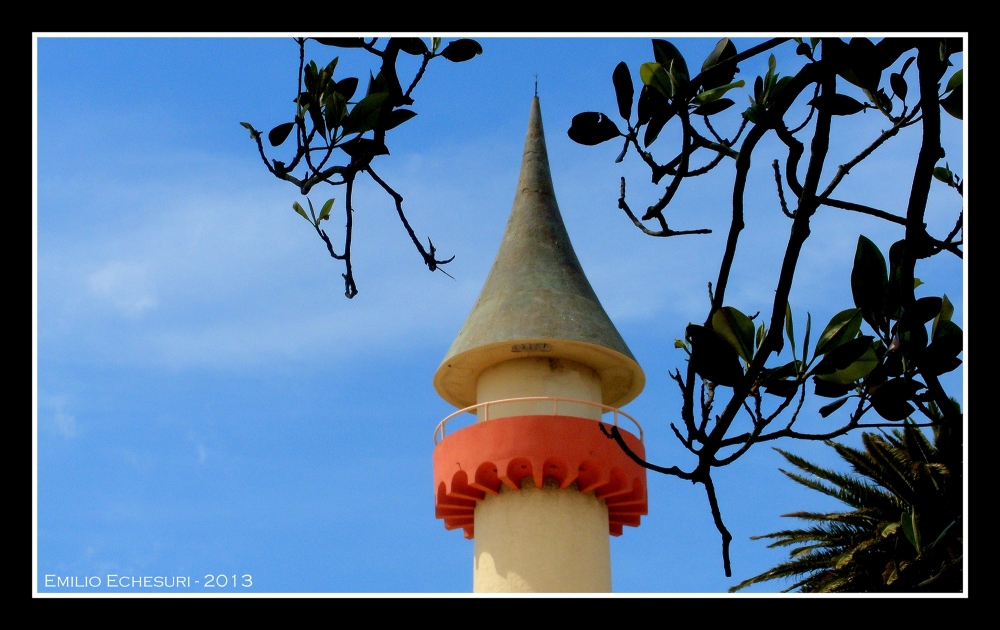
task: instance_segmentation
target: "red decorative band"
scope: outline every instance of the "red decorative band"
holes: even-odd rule
[[[648,512],[646,488],[646,470],[630,459],[613,440],[606,438],[595,420],[566,416],[530,415],[497,419],[468,426],[444,438],[435,449],[433,455],[436,496],[435,516],[444,520],[446,529],[464,528],[465,538],[474,538],[474,512],[477,502],[483,500],[487,493],[498,494],[502,483],[514,490],[519,490],[523,479],[530,477],[540,489],[548,477],[556,480],[560,488],[566,488],[575,482],[580,492],[592,492],[607,505],[609,513],[609,534],[621,536],[624,525],[636,527]],[[645,457],[643,445],[635,435],[620,429],[628,446],[641,457]]]

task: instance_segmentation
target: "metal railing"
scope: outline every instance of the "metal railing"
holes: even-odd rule
[[[480,403],[459,410],[444,418],[436,427],[434,433],[434,442],[436,446],[446,435],[446,424],[454,418],[464,413],[477,413],[479,409],[484,409],[484,416],[483,421],[489,421],[489,410],[491,406],[503,404],[525,402],[549,401],[553,403],[553,415],[559,415],[559,402],[578,404],[599,408],[603,412],[612,412],[614,417],[613,422],[614,426],[618,427],[618,417],[623,416],[631,421],[638,428],[640,442],[644,440],[644,436],[642,427],[637,420],[627,413],[617,408],[595,402],[570,398],[542,396],[523,397],[498,400]],[[522,414],[520,415],[543,415],[545,414]]]

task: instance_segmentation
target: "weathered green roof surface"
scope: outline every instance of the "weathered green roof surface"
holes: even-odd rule
[[[620,406],[633,399],[644,388],[645,376],[590,285],[571,244],[556,201],[545,144],[538,97],[532,103],[520,175],[513,207],[496,259],[474,307],[435,375],[434,384],[441,397],[460,408],[476,403],[476,383],[481,370],[506,360],[533,356],[572,359],[593,367],[601,378],[604,404]]]

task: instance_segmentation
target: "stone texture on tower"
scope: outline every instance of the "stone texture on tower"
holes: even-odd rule
[[[445,400],[460,408],[475,404],[477,380],[483,369],[507,360],[534,356],[574,360],[594,368],[600,378],[602,402],[618,408],[638,396],[645,384],[645,375],[604,309],[584,273],[570,241],[556,201],[546,149],[538,98],[533,99],[518,185],[513,208],[494,264],[472,311],[435,374],[434,387]]]

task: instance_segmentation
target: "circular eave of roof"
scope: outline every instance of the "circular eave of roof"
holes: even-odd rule
[[[446,358],[436,371],[433,381],[434,388],[442,398],[459,409],[477,404],[477,385],[480,374],[487,368],[509,360],[532,357],[557,358],[575,361],[588,366],[596,371],[601,383],[603,404],[613,407],[621,407],[636,398],[644,388],[646,379],[643,370],[633,358],[606,347],[576,340],[539,337],[497,342],[475,347]]]

